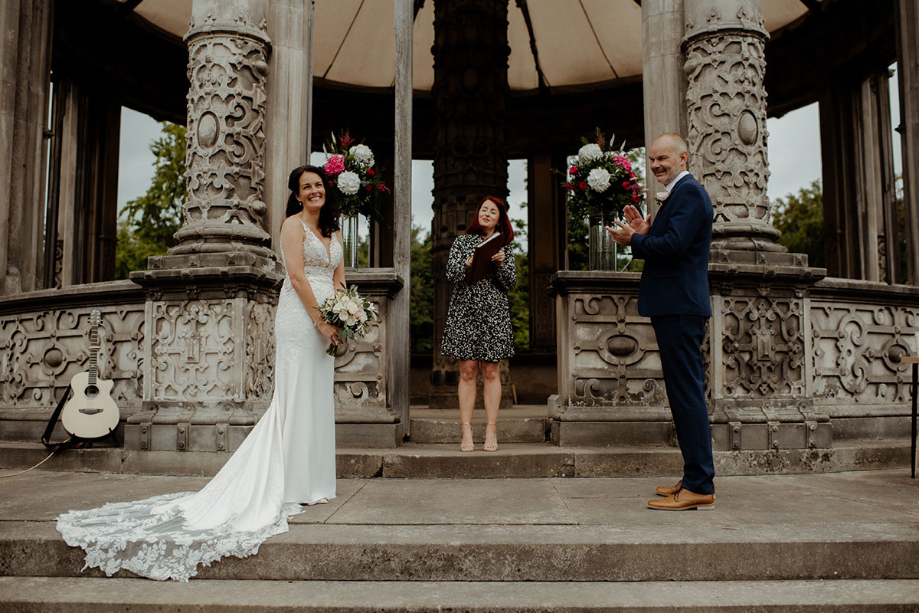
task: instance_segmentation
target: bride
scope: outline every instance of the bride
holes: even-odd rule
[[[121,568],[157,580],[172,579],[186,581],[197,573],[198,564],[207,565],[225,556],[245,557],[256,553],[264,539],[288,530],[288,518],[302,511],[301,506],[324,502],[336,497],[333,394],[334,360],[324,352],[328,342],[339,344],[338,329],[321,319],[315,307],[333,295],[334,288],[345,284],[337,206],[326,196],[332,192],[319,167],[301,166],[291,172],[286,217],[281,229],[282,256],[287,270],[275,318],[276,354],[274,395],[267,411],[221,470],[200,492],[163,495],[136,502],[114,503],[86,511],[71,511],[59,517],[57,526],[67,544],[86,550],[86,568],[98,567],[111,576]]]

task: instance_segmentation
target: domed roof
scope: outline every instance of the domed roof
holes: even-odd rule
[[[543,85],[551,89],[604,83],[642,75],[642,24],[640,3],[636,0],[522,0],[508,2],[509,83],[512,90],[532,90],[539,87],[541,73]],[[393,28],[393,0],[314,0],[314,76],[325,81],[363,87],[385,88],[393,86],[395,44]],[[430,90],[433,84],[434,0],[425,0],[415,16],[413,50],[413,85],[416,90]],[[142,0],[133,12],[159,28],[180,37],[186,33],[191,13],[192,0]],[[762,4],[766,29],[773,33],[804,16],[808,10],[802,0],[769,0]]]

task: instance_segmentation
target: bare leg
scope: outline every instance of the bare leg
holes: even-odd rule
[[[500,364],[496,362],[481,362],[484,385],[484,399],[486,418],[485,451],[497,451],[497,441],[496,428],[501,397]]]
[[[476,391],[476,382],[478,374],[478,362],[474,360],[459,360],[459,367],[460,377],[458,385],[458,393],[462,433],[461,451],[472,451],[474,448],[471,423],[475,401]]]

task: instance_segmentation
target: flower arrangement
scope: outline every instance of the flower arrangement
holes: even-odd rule
[[[343,287],[336,290],[333,296],[329,298],[321,305],[316,307],[324,321],[339,328],[338,338],[342,341],[353,339],[357,336],[365,336],[370,329],[373,319],[381,320],[376,308],[367,298],[360,295],[357,290],[357,286],[351,286],[349,290]],[[330,344],[326,351],[327,355],[337,356],[337,348],[335,344]]]
[[[577,161],[564,174],[567,180],[562,184],[569,192],[568,206],[571,212],[582,217],[586,215],[609,215],[614,214],[622,220],[624,207],[630,204],[639,206],[643,197],[643,189],[632,169],[630,161],[617,150],[613,150],[598,128],[595,141],[590,143],[586,138],[582,138],[583,145],[578,152]]]
[[[336,190],[342,213],[347,216],[363,215],[378,221],[383,219],[378,204],[381,193],[389,193],[389,189],[379,178],[374,168],[374,158],[372,150],[362,143],[356,143],[347,130],[336,139],[334,133],[324,149],[328,159],[323,167],[327,178]]]

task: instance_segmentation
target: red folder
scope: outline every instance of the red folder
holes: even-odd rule
[[[486,277],[491,270],[494,263],[491,259],[503,246],[499,238],[502,234],[496,231],[492,236],[476,245],[470,269],[467,274],[467,284],[471,286]]]

